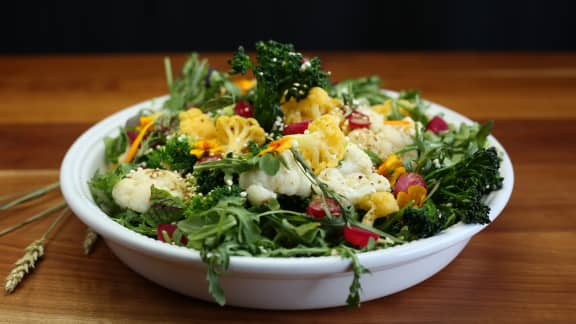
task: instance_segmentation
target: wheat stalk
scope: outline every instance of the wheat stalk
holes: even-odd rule
[[[52,231],[68,214],[68,208],[65,208],[47,229],[43,234],[40,239],[34,241],[26,247],[24,256],[17,260],[5,281],[5,291],[9,294],[13,292],[20,283],[24,280],[25,276],[31,272],[35,267],[38,261],[44,254],[44,245],[47,238]]]
[[[59,187],[59,182],[56,182],[34,190],[19,197],[7,203],[0,205],[0,210],[6,210],[19,204],[32,200],[45,194]]]
[[[55,205],[32,216],[14,225],[8,227],[2,230],[0,230],[0,237],[28,224],[35,221],[43,218],[53,213],[53,212],[66,206],[66,205],[65,201]]]
[[[87,255],[91,254],[93,250],[94,246],[97,241],[99,237],[99,235],[94,231],[90,228],[87,228],[85,238],[83,244],[84,250],[84,254]]]

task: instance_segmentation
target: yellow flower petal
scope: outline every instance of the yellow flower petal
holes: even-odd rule
[[[391,185],[394,185],[399,177],[406,172],[406,170],[400,158],[395,154],[391,154],[378,168],[376,172],[386,177],[389,181]]]
[[[412,201],[416,207],[420,208],[423,204],[427,194],[427,190],[423,186],[417,185],[413,185],[408,188],[407,192],[402,192],[398,193],[397,197],[397,201],[400,208],[402,208],[409,204]]]

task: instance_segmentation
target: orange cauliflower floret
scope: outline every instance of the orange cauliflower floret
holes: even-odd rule
[[[307,97],[299,101],[292,97],[288,102],[285,102],[281,107],[284,113],[284,123],[289,124],[306,120],[314,120],[325,114],[334,112],[339,107],[343,104],[337,99],[331,98],[325,90],[319,87],[314,87],[309,90]]]
[[[332,115],[323,115],[315,120],[309,125],[308,134],[296,135],[290,135],[297,143],[298,150],[300,151],[315,173],[319,174],[323,169],[336,167],[344,155],[346,146],[346,140],[345,136],[339,127],[339,121],[337,117]]]
[[[179,114],[179,131],[181,134],[185,134],[196,140],[207,140],[216,138],[216,129],[213,118],[207,114],[203,113],[200,109],[196,108],[192,108]]]
[[[240,153],[248,147],[248,143],[251,141],[259,145],[265,144],[266,136],[265,132],[255,118],[246,118],[236,115],[232,116],[220,116],[216,121],[216,125],[215,129],[217,134],[217,138],[226,154],[231,152],[236,153]]]

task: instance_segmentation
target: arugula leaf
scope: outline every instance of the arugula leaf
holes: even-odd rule
[[[228,79],[228,75],[220,72],[208,67],[207,60],[199,60],[197,53],[192,53],[183,66],[180,77],[176,80],[172,80],[171,64],[166,59],[167,82],[170,92],[170,98],[164,102],[164,108],[174,111],[180,111],[192,106],[203,108],[208,102],[224,95],[228,95],[235,97],[240,95],[239,89]]]
[[[123,154],[126,150],[129,144],[129,139],[126,131],[124,128],[120,128],[120,134],[115,137],[104,137],[105,153],[105,162],[108,164],[114,164],[118,163],[119,156]]]
[[[331,88],[329,93],[333,97],[339,98],[341,100],[347,105],[354,106],[354,100],[361,99],[367,100],[370,105],[375,105],[383,103],[391,97],[383,93],[381,86],[381,79],[377,76],[370,76],[356,79],[349,79],[341,81]]]
[[[360,294],[361,290],[360,277],[364,274],[370,273],[370,271],[362,265],[359,261],[355,250],[349,247],[345,246],[339,246],[337,249],[339,255],[343,258],[350,259],[351,263],[351,267],[353,272],[353,279],[349,289],[349,294],[346,300],[349,307],[359,307],[360,303]]]

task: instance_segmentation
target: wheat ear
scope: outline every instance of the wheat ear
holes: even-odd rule
[[[17,260],[5,281],[5,291],[9,294],[13,292],[20,283],[24,280],[25,276],[31,272],[35,267],[38,261],[44,254],[44,245],[48,236],[52,231],[68,214],[68,208],[65,208],[59,215],[50,226],[49,226],[40,239],[34,241],[26,247],[24,256]]]
[[[97,241],[99,237],[99,235],[94,231],[90,228],[87,228],[85,238],[83,243],[84,253],[86,255],[88,255],[92,253],[94,246]]]

